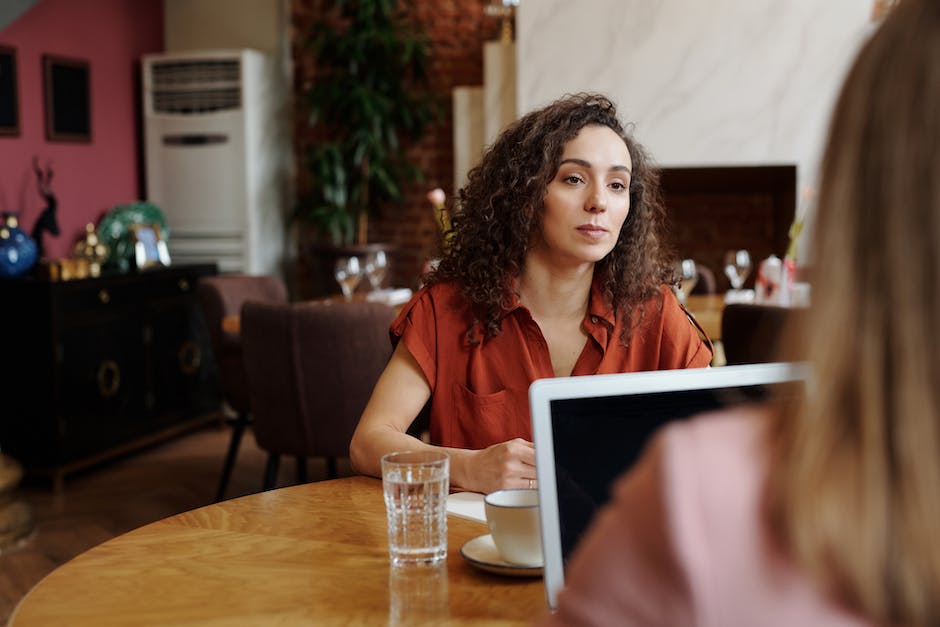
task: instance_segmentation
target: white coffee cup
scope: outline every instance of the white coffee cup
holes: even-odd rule
[[[543,562],[539,516],[538,490],[534,489],[507,489],[497,491],[486,495],[484,501],[487,521],[494,543],[502,558],[509,563],[522,566],[541,566]]]

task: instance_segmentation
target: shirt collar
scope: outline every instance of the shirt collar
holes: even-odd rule
[[[603,282],[602,278],[603,272],[598,272],[596,266],[590,290],[587,311],[587,317],[593,322],[603,321],[612,330],[615,326],[615,316],[612,303],[603,293]],[[504,318],[523,306],[520,300],[517,287],[518,283],[518,277],[513,282],[513,292],[511,304],[502,314]]]
[[[604,294],[603,288],[602,273],[595,270],[590,291],[587,312],[593,323],[596,319],[604,321],[611,330],[615,325],[615,316],[612,303]]]

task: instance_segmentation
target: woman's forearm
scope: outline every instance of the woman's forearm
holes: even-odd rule
[[[350,459],[353,469],[358,473],[377,477],[381,477],[381,459],[385,454],[398,451],[431,449],[435,448],[422,442],[417,438],[386,425],[379,425],[363,431],[357,429],[350,443]]]
[[[392,452],[410,450],[435,450],[447,452],[450,457],[450,483],[452,487],[472,489],[468,484],[468,464],[475,451],[464,449],[441,447],[425,443],[417,438],[388,426],[377,426],[370,429],[355,433],[350,446],[350,458],[353,469],[359,473],[381,478],[381,457]]]

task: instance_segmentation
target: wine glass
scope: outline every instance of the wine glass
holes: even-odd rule
[[[388,258],[384,251],[380,250],[368,255],[365,262],[365,272],[368,280],[371,286],[372,291],[376,291],[380,288],[388,270]]]
[[[688,297],[698,280],[698,274],[696,264],[693,259],[683,259],[679,264],[679,275],[680,279],[676,293],[679,300],[684,306],[686,304]]]
[[[336,262],[334,270],[334,275],[340,286],[346,300],[351,300],[353,293],[360,281],[362,273],[359,258],[355,256],[349,257],[340,257]]]
[[[751,259],[747,250],[743,249],[737,250],[730,250],[726,253],[725,258],[724,270],[734,290],[740,290],[749,274],[751,267]]]

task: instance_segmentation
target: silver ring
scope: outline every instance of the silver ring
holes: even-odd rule
[[[528,485],[529,489],[532,489],[534,485],[534,481],[533,479],[529,479],[528,481]]]

